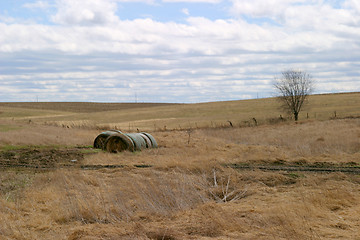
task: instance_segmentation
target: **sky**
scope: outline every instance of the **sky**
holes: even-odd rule
[[[315,82],[315,93],[327,93],[360,91],[360,0],[143,0],[0,0],[0,102],[70,101],[103,102],[159,102],[190,103],[262,98],[275,96],[274,79],[280,76],[282,71],[291,69],[304,71],[310,74]]]

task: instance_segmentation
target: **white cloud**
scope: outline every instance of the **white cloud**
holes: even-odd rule
[[[345,0],[343,5],[350,10],[352,10],[360,14],[360,2],[357,0]]]
[[[276,19],[282,18],[284,12],[290,5],[295,4],[306,2],[306,0],[231,0],[232,4],[233,4],[230,11],[236,15],[249,15],[253,17],[266,17]]]
[[[0,22],[8,23],[12,23],[16,21],[16,19],[12,17],[0,15]]]
[[[115,23],[120,19],[115,14],[117,7],[116,1],[112,0],[88,0],[84,1],[80,0],[57,0],[56,4],[58,11],[51,19],[56,23],[67,25],[101,25]]]
[[[190,15],[189,10],[188,8],[183,8],[181,11],[182,13],[186,15]]]
[[[237,16],[249,16],[255,18],[266,18],[274,20],[283,25],[296,29],[300,27],[302,29],[308,29],[316,27],[322,28],[337,27],[333,25],[358,25],[360,20],[360,3],[355,0],[349,0],[343,1],[344,8],[340,8],[333,6],[331,1],[317,0],[232,0],[232,6],[230,10],[231,13]]]

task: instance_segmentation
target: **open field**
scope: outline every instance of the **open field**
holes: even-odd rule
[[[254,125],[254,117],[258,124],[266,124],[279,121],[279,116],[288,117],[278,107],[277,101],[273,98],[266,99],[260,99],[237,101],[190,104],[147,104],[141,103],[137,104],[77,103],[0,103],[1,111],[0,118],[27,122],[26,121],[50,125],[73,127],[85,127],[107,129],[111,128],[121,129],[125,131],[136,131],[138,127],[141,131],[155,131],[167,129],[182,129],[206,127],[211,127],[228,126],[230,121],[235,126],[245,126]],[[360,93],[315,95],[309,98],[309,104],[300,114],[299,119],[324,120],[334,117],[336,111],[336,117],[341,118],[352,116],[359,116],[360,97]]]
[[[84,113],[99,112],[117,110],[117,111],[122,110],[128,110],[130,109],[155,107],[176,105],[178,104],[164,103],[106,103],[84,102],[1,102],[0,106],[4,107],[28,109],[51,110],[62,111],[67,112]]]
[[[312,105],[300,117],[301,121],[296,124],[291,121],[281,122],[276,120],[282,113],[277,109],[274,99],[261,99],[230,102],[168,105],[104,110],[98,107],[84,111],[76,111],[84,106],[73,103],[71,112],[63,108],[43,108],[26,106],[0,105],[0,239],[360,239],[360,93],[311,96]],[[93,141],[102,128],[108,127],[120,128],[125,131],[147,130],[156,138],[160,147],[156,149],[146,149],[140,152],[126,152],[112,154],[91,148]],[[319,170],[313,171],[299,171],[311,167]],[[297,172],[287,167],[299,167]],[[235,127],[230,127],[227,121],[231,121]],[[322,172],[326,168],[335,172]],[[257,127],[252,118],[257,118]],[[281,171],[272,171],[275,167]],[[346,172],[340,169],[354,170]]]

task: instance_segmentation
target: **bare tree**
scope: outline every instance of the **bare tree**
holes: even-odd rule
[[[293,114],[295,121],[298,121],[298,116],[307,98],[313,90],[313,81],[312,77],[309,73],[299,70],[287,70],[282,72],[282,76],[279,78],[275,77],[275,81],[274,86],[278,93],[278,98],[283,105],[283,109]]]

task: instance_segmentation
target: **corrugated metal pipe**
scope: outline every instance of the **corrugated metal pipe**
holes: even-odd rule
[[[155,139],[151,134],[143,132],[139,133],[123,133],[117,130],[110,130],[101,133],[95,138],[94,143],[94,148],[99,148],[113,153],[125,151],[125,150],[132,151],[140,151],[146,148],[157,148],[158,145]]]

